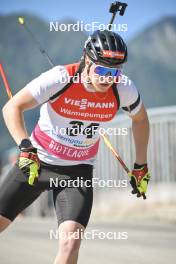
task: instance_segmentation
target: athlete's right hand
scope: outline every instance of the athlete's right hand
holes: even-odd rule
[[[27,147],[26,148],[21,145],[23,144],[20,144],[20,153],[18,159],[18,167],[20,168],[27,178],[29,185],[35,185],[38,181],[39,176],[40,162],[37,153],[37,149],[32,146],[32,143],[31,146]]]

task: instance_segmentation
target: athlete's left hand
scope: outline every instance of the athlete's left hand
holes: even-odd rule
[[[150,181],[150,173],[148,171],[147,165],[144,165],[142,168],[138,169],[134,168],[131,173],[129,173],[130,178],[131,176],[130,183],[133,189],[132,192],[132,194],[137,194],[137,197],[139,197],[143,196],[144,199],[146,199],[146,197],[145,195],[147,190],[149,179]]]

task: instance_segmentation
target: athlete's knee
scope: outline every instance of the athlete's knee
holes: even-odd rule
[[[7,219],[9,218],[3,217],[1,214],[0,216],[0,232],[2,232],[10,225],[11,221],[12,220]]]
[[[76,254],[79,250],[81,241],[79,240],[81,239],[75,238],[68,238],[66,239],[60,239],[59,244],[59,249],[60,253],[65,255],[70,256]]]
[[[60,228],[59,233],[60,233],[59,242],[59,249],[60,253],[69,256],[74,255],[78,253],[80,247],[81,241],[81,230],[83,230],[83,227],[78,223],[72,223],[70,224],[68,220],[68,224],[69,224],[68,226],[66,222],[63,227],[64,228]]]

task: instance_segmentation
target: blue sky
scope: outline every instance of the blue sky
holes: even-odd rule
[[[46,20],[51,21],[55,20],[59,21],[65,18],[73,18],[77,20],[81,20],[85,23],[89,23],[93,21],[97,21],[101,23],[108,23],[111,17],[108,11],[110,4],[114,0],[89,0],[85,1],[77,0],[72,1],[52,0],[32,0],[28,1],[22,0],[1,0],[0,7],[0,14],[6,14],[14,12],[21,12],[26,11],[32,13],[41,17]],[[158,20],[162,17],[170,15],[176,15],[176,1],[172,0],[127,0],[128,6],[125,16],[118,18],[119,23],[128,23],[128,31],[125,37],[130,38],[134,36],[138,32],[148,25]]]

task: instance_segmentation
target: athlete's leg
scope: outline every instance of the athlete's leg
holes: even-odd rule
[[[15,165],[14,165],[7,175],[6,178],[0,186],[0,230],[1,232],[6,229],[9,225],[16,217],[19,213],[20,213],[27,207],[41,194],[42,191],[43,190],[37,187],[31,186],[27,183],[24,175],[20,169]]]
[[[9,218],[3,217],[1,214],[0,217],[0,232],[2,232],[4,230],[10,225],[11,221],[12,220],[7,219]]]
[[[65,221],[59,225],[59,249],[58,254],[55,259],[54,264],[76,264],[78,259],[78,255],[81,242],[81,234],[84,231],[85,227],[79,223],[74,221],[68,220],[69,221]]]
[[[85,180],[89,180],[90,186],[83,185],[79,187],[69,187],[54,189],[53,194],[54,203],[58,220],[59,230],[59,250],[56,258],[54,264],[76,264],[77,262],[79,250],[81,242],[81,235],[85,229],[88,223],[91,211],[93,198],[93,190],[91,185],[92,177],[92,168],[82,166],[80,171],[73,171],[73,177],[71,177],[72,180],[76,179],[75,175],[77,175]],[[74,239],[74,234],[71,239],[69,234],[74,232],[78,232],[75,234],[76,239]]]

